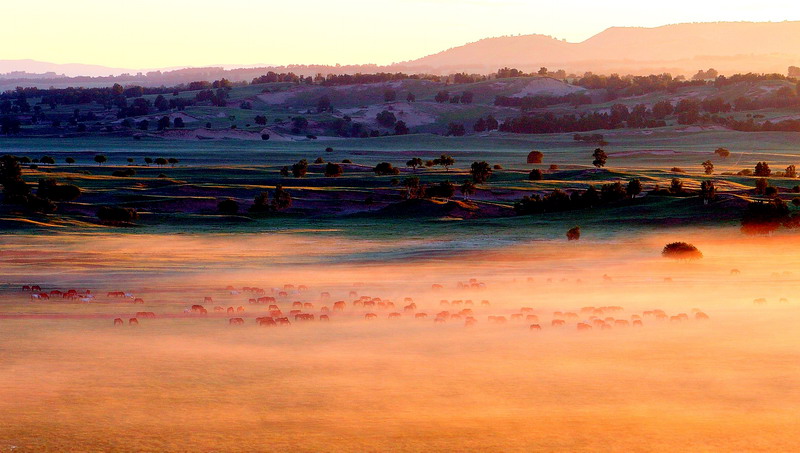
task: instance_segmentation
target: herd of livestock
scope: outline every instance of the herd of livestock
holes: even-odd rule
[[[570,326],[580,331],[596,329],[605,330],[614,328],[641,327],[649,320],[679,323],[691,320],[704,321],[710,319],[707,314],[696,308],[689,313],[668,314],[662,309],[647,310],[627,315],[621,306],[586,306],[573,311],[557,311],[545,313],[532,307],[519,307],[515,309],[494,310],[488,300],[455,299],[440,299],[436,310],[426,311],[418,307],[413,298],[404,296],[401,303],[379,297],[361,295],[355,290],[348,291],[348,300],[332,300],[330,292],[322,292],[316,297],[306,297],[310,289],[305,285],[286,284],[281,288],[264,289],[259,287],[225,288],[228,296],[238,297],[243,305],[224,306],[214,304],[213,296],[204,296],[202,302],[186,307],[181,314],[171,314],[175,316],[197,317],[214,316],[226,319],[230,326],[244,326],[247,318],[252,318],[256,325],[266,327],[287,326],[293,323],[318,321],[328,322],[337,317],[370,321],[382,318],[393,320],[408,318],[420,321],[433,320],[433,324],[460,323],[467,327],[475,326],[482,320],[494,325],[516,324],[525,326],[531,331],[540,331],[543,327],[562,328]],[[86,303],[98,301],[90,289],[80,291],[75,289],[43,291],[40,285],[24,285],[21,291],[30,293],[31,301],[44,301],[57,298]],[[145,304],[143,299],[125,291],[110,291],[106,293],[106,299],[117,299],[130,304]],[[141,319],[157,318],[152,311],[141,311],[126,316],[128,325],[138,325]],[[459,282],[457,286],[460,290],[482,290],[486,285],[473,279],[467,282]],[[125,325],[123,317],[114,317],[113,326]],[[434,291],[443,290],[443,285],[435,284],[430,288]]]

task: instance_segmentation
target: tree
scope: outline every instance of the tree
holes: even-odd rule
[[[163,116],[158,120],[157,125],[157,129],[160,131],[170,127],[171,122],[169,117],[167,116]]]
[[[532,181],[538,181],[543,179],[543,174],[541,170],[539,169],[532,169],[528,176],[528,179]]]
[[[172,157],[167,160],[169,164],[173,167],[178,163],[179,163],[179,160],[176,158]]]
[[[97,212],[97,216],[102,222],[116,225],[130,223],[138,219],[138,212],[133,208],[128,208],[117,206],[101,206]]]
[[[147,166],[148,166],[153,163],[153,159],[149,157],[145,157],[144,160]]]
[[[463,124],[452,122],[448,124],[448,129],[446,133],[447,136],[463,136],[466,134],[466,130]]]
[[[184,118],[178,117],[174,120],[173,124],[175,128],[184,128],[185,126],[185,124],[183,119]]]
[[[596,148],[592,155],[593,159],[593,165],[598,168],[604,167],[608,158],[605,152],[600,148]]]
[[[438,103],[445,103],[449,101],[450,97],[449,92],[445,90],[438,92],[434,99]]]
[[[474,94],[470,91],[464,91],[461,96],[459,101],[463,104],[470,104],[472,103],[474,98]]]
[[[704,169],[704,174],[709,175],[713,174],[714,169],[714,165],[713,164],[710,160],[706,160],[700,165],[702,165]]]
[[[380,163],[375,166],[374,171],[378,176],[391,175],[396,175],[400,173],[399,169],[393,167],[391,163],[385,162]]]
[[[162,167],[168,164],[168,160],[162,157],[160,157],[155,159],[154,163],[160,167]]]
[[[716,192],[715,184],[711,180],[701,181],[700,192],[700,197],[704,205],[706,205],[711,202],[715,198]]]
[[[397,121],[396,117],[393,113],[386,110],[384,110],[376,115],[376,120],[381,126],[389,128],[394,127]]]
[[[470,180],[466,180],[460,187],[460,191],[464,199],[468,200],[470,196],[474,195],[476,191],[476,187],[474,183]]]
[[[403,179],[403,186],[405,189],[405,195],[406,199],[411,199],[420,198],[425,188],[421,185],[419,177],[414,176]]]
[[[487,125],[486,126],[486,122],[482,117],[477,120],[473,126],[473,130],[476,132],[480,133],[486,131]]]
[[[4,203],[9,204],[25,204],[30,193],[30,189],[22,178],[21,168],[16,157],[9,155],[4,155],[0,160],[0,182],[3,186]]]
[[[107,161],[107,160],[106,156],[102,155],[97,155],[94,157],[94,161],[100,165],[101,165]]]
[[[407,126],[405,122],[401,120],[402,121],[398,121],[395,125],[395,135],[405,135],[409,134],[410,130]]]
[[[662,250],[662,256],[666,258],[685,260],[695,260],[703,257],[702,253],[693,245],[685,242],[674,242],[666,245]]]
[[[397,97],[397,92],[390,88],[388,88],[384,90],[384,101],[387,102],[395,102]]]
[[[575,226],[567,231],[566,236],[568,240],[568,241],[579,240],[581,235],[580,227],[579,226]]]
[[[320,98],[317,103],[317,111],[320,112],[332,111],[333,110],[331,102],[329,98],[325,95]]]
[[[439,198],[450,199],[454,195],[455,191],[455,185],[449,181],[444,181],[437,184],[426,189],[425,193],[427,197],[432,198]]]
[[[307,172],[308,167],[308,163],[306,159],[302,159],[291,166],[291,170],[292,174],[295,178],[301,178],[305,176]]]
[[[480,184],[485,183],[490,177],[492,173],[491,165],[484,161],[479,162],[473,162],[470,169],[470,173],[475,183]]]
[[[70,165],[75,163],[75,159],[71,157],[67,157],[66,159],[65,157],[65,162]]]
[[[49,156],[43,156],[40,160],[41,163],[46,164],[55,164],[55,160],[53,157]]]
[[[267,212],[270,208],[269,203],[269,196],[268,192],[262,192],[254,198],[254,202],[252,206],[248,209],[250,212],[257,213]]]
[[[229,198],[218,203],[218,211],[223,214],[230,215],[234,215],[238,213],[239,209],[239,204],[234,200]]]
[[[133,164],[134,160],[133,158],[127,158],[126,160],[129,164]]]
[[[794,165],[789,165],[785,170],[784,175],[785,177],[790,178],[795,178],[797,177],[797,173],[796,166]]]
[[[277,185],[275,190],[274,195],[272,202],[272,206],[274,210],[278,211],[282,210],[287,209],[292,206],[292,197],[287,191],[283,189],[282,185]]]
[[[530,164],[538,164],[542,163],[543,157],[543,153],[539,151],[533,150],[528,154],[527,159],[527,163]]]
[[[634,198],[642,192],[643,188],[640,180],[636,178],[630,180],[626,188],[626,193],[629,198]]]
[[[720,147],[721,148],[718,148],[713,152],[723,158],[726,158],[730,156],[730,152],[728,149]]]
[[[771,173],[769,166],[766,162],[758,162],[755,167],[754,175],[760,177],[769,177]]]
[[[406,166],[415,169],[419,167],[422,167],[424,164],[422,159],[418,157],[415,157],[406,162]]]
[[[80,188],[71,184],[58,184],[57,180],[53,178],[39,179],[36,195],[41,198],[59,202],[66,201],[72,201],[78,198],[81,194]]]
[[[683,192],[683,182],[679,179],[674,177],[671,181],[670,187],[669,191],[674,194],[682,194]]]
[[[416,98],[414,94],[410,92],[409,92],[406,98],[407,102],[412,103],[410,102],[415,102]]]
[[[447,172],[450,166],[454,165],[455,161],[453,157],[447,154],[443,154],[438,158],[433,160],[434,165],[438,165],[444,167]]]
[[[760,178],[755,181],[755,193],[761,195],[765,194],[766,189],[770,186],[766,178]]]
[[[328,162],[326,166],[323,174],[327,177],[337,177],[343,175],[343,169],[341,165]]]

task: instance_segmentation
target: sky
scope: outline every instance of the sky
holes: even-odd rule
[[[573,42],[580,42],[612,26],[654,26],[687,22],[800,20],[800,4],[795,0],[772,0],[768,2],[699,0],[672,0],[668,2],[575,0],[563,1],[485,0],[196,0],[139,0],[135,1],[99,0],[2,0],[5,19],[0,29],[0,42],[13,44],[0,46],[0,60],[31,59],[56,63],[86,63],[119,68],[144,69],[227,64],[386,64],[414,59],[487,37],[523,34],[543,34]]]

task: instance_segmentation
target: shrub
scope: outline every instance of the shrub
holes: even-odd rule
[[[537,169],[532,169],[528,176],[528,179],[534,181],[542,180],[543,179],[543,175],[541,170]]]
[[[542,152],[534,150],[529,153],[527,157],[527,163],[532,164],[540,164],[542,161],[544,156]]]
[[[97,216],[101,221],[114,224],[125,223],[130,223],[138,219],[138,214],[135,209],[116,206],[101,206],[97,212]]]
[[[229,198],[218,203],[218,208],[219,212],[223,214],[234,215],[238,213],[239,209],[239,204],[234,200]]]
[[[688,260],[692,260],[699,259],[703,257],[702,253],[693,245],[685,242],[674,242],[666,245],[662,251],[662,256],[666,258]]]
[[[579,226],[575,226],[567,231],[566,236],[568,240],[568,241],[579,240],[580,238],[581,233],[580,228]]]

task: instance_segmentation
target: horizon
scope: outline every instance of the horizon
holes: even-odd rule
[[[717,2],[699,7],[685,0],[667,5],[642,5],[630,0],[616,2],[615,9],[582,1],[567,8],[556,5],[537,6],[514,0],[456,2],[452,0],[400,0],[369,10],[362,8],[364,0],[346,0],[334,7],[318,0],[310,0],[306,9],[313,13],[299,17],[289,5],[257,5],[245,0],[232,0],[229,7],[212,15],[206,14],[207,0],[186,9],[187,2],[162,4],[147,0],[138,11],[157,10],[162,14],[143,16],[150,22],[147,27],[132,27],[121,32],[115,21],[106,18],[130,13],[121,5],[107,5],[97,0],[86,0],[88,13],[76,18],[67,3],[45,0],[38,33],[19,46],[4,49],[0,60],[30,60],[62,65],[78,64],[104,66],[112,69],[141,71],[218,66],[232,67],[306,65],[387,65],[413,60],[484,39],[512,36],[543,35],[573,43],[580,43],[610,28],[621,27],[650,28],[691,23],[746,22],[781,22],[800,20],[800,12],[787,19],[785,11],[793,9],[788,1],[777,1],[765,7],[756,7],[739,2],[717,9]],[[0,30],[0,36],[8,41],[27,32],[20,20]],[[240,8],[251,8],[247,18],[264,17],[268,27],[250,19],[242,23]],[[180,41],[162,39],[166,34],[186,38]],[[584,13],[577,17],[568,15],[578,7]],[[333,20],[339,25],[333,30],[326,28]],[[72,17],[70,24],[63,24],[61,17]],[[324,30],[330,36],[320,40],[320,30]],[[147,29],[148,33],[139,34],[135,31]],[[164,34],[148,32],[163,29]],[[268,21],[271,16],[282,20]],[[608,10],[623,10],[618,14]]]

